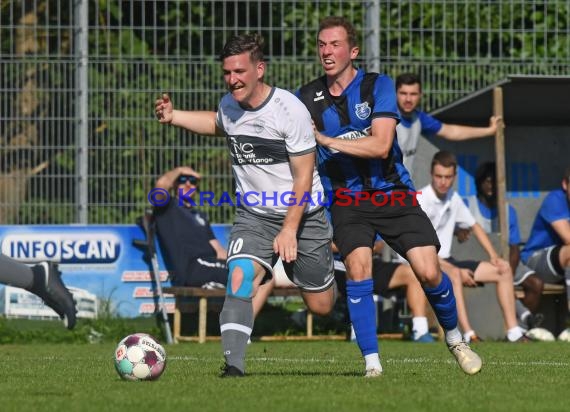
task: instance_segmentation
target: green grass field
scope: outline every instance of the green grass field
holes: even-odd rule
[[[222,379],[217,376],[222,363],[220,342],[211,342],[206,344],[188,343],[166,346],[168,361],[165,374],[156,382],[129,382],[120,380],[113,367],[114,344],[42,344],[4,345],[0,347],[3,359],[0,377],[0,410],[5,411],[197,411],[359,411],[363,410],[416,411],[570,411],[568,388],[570,381],[570,344],[561,342],[518,344],[484,342],[475,346],[485,362],[482,372],[475,376],[464,376],[442,343],[424,344],[396,341],[381,341],[385,375],[375,379],[365,379],[358,349],[354,343],[342,341],[314,341],[309,342],[253,342],[248,349],[248,376],[242,379]]]

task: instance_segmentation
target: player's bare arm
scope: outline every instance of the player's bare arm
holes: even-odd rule
[[[473,233],[483,248],[489,256],[489,261],[495,266],[499,269],[500,275],[511,271],[509,263],[505,259],[501,258],[493,246],[488,236],[478,222],[472,227]]]
[[[564,219],[560,219],[551,223],[552,227],[561,239],[563,245],[570,245],[570,223],[568,220]]]
[[[457,141],[494,136],[500,123],[502,123],[502,116],[491,116],[488,127],[475,127],[443,123],[441,128],[437,135],[448,140]]]
[[[227,259],[227,251],[217,239],[211,239],[209,242],[212,247],[216,252],[216,258],[222,260]]]
[[[353,140],[347,140],[328,137],[315,130],[315,136],[318,143],[322,146],[353,156],[363,158],[387,158],[390,152],[395,134],[396,119],[385,117],[377,118],[372,121],[371,132],[369,136]]]
[[[519,245],[510,245],[509,248],[509,264],[513,271],[516,269],[520,261],[520,250]]]
[[[306,207],[306,203],[299,205],[299,201],[305,193],[311,193],[312,189],[313,175],[315,164],[315,152],[297,156],[290,156],[290,162],[293,178],[293,183],[292,192],[294,192],[297,200],[295,205],[288,206],[288,210],[282,226],[282,230],[276,237],[274,241],[274,252],[278,254],[284,262],[290,262],[296,259],[297,255],[297,232]]]
[[[482,247],[488,255],[491,261],[495,259],[500,257],[494,248],[488,236],[483,229],[479,223],[475,223],[471,228],[474,235]]]
[[[471,231],[469,228],[459,228],[457,227],[454,232],[454,236],[455,235],[458,242],[461,243],[468,241],[470,237]]]
[[[202,135],[208,135],[223,136],[223,132],[216,126],[216,112],[210,111],[190,111],[174,110],[172,102],[168,94],[163,94],[162,97],[155,101],[155,114],[159,122],[165,124],[169,124],[186,129],[194,133]]]

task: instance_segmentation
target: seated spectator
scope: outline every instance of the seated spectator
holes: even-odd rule
[[[52,262],[42,262],[31,267],[2,254],[0,254],[0,283],[24,289],[38,296],[52,309],[58,314],[68,329],[73,329],[76,323],[76,305],[72,295],[65,286],[61,278],[61,275],[56,264]]]
[[[543,201],[538,211],[526,244],[521,253],[521,260],[532,269],[536,271],[537,275],[545,282],[562,284],[566,282],[568,295],[570,292],[570,247],[570,166],[565,171],[560,188],[550,192]]]
[[[522,328],[529,329],[536,326],[536,320],[543,315],[539,314],[534,318],[539,307],[543,285],[543,281],[534,271],[520,261],[520,246],[521,242],[517,214],[513,206],[507,203],[506,212],[509,231],[509,261],[511,268],[514,272],[514,285],[522,287],[525,293],[523,301],[516,300],[516,313]],[[475,219],[487,233],[500,233],[497,204],[496,167],[495,162],[485,162],[478,167],[475,176],[477,195],[465,199],[467,206]]]
[[[426,311],[428,303],[425,294],[410,265],[406,263],[394,262],[383,262],[381,256],[381,251],[384,245],[384,241],[380,240],[375,243],[373,250],[373,264],[372,273],[374,294],[386,297],[390,291],[405,288],[407,303],[412,315],[412,340],[416,342],[434,342],[435,340],[429,332],[428,320],[426,315]],[[346,270],[342,262],[339,260],[335,262],[335,277],[339,291],[344,296],[346,296]],[[336,253],[337,251],[333,244],[333,249]]]
[[[210,225],[208,217],[205,213],[196,209],[190,201],[181,201],[179,197],[180,192],[191,199],[198,193],[201,176],[192,167],[178,167],[165,173],[156,181],[155,188],[171,191],[169,202],[161,207],[155,206],[155,218],[158,238],[165,262],[171,271],[171,282],[173,286],[187,286],[209,288],[226,288],[228,272],[226,265],[227,251],[216,238]],[[273,279],[260,287],[253,300],[254,316],[260,311],[273,288]]]
[[[453,284],[457,306],[459,323],[464,333],[465,340],[474,340],[475,333],[468,320],[463,293],[462,286],[476,287],[478,283],[495,283],[498,301],[501,307],[507,330],[507,339],[512,342],[528,340],[517,322],[515,311],[515,300],[512,271],[508,262],[500,258],[482,227],[477,222],[459,196],[452,188],[455,179],[457,168],[457,160],[451,152],[441,151],[434,155],[431,166],[431,183],[420,190],[419,201],[423,209],[430,219],[438,235],[441,245],[438,255],[442,271],[447,272]],[[455,226],[459,224],[469,227],[483,248],[489,255],[489,261],[458,261],[451,257],[451,247]]]

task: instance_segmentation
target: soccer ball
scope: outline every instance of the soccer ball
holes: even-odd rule
[[[553,334],[548,330],[544,328],[532,328],[526,332],[526,335],[530,338],[539,341],[555,341],[555,338]]]
[[[166,353],[163,347],[150,335],[142,333],[135,333],[128,336],[121,340],[116,349],[114,359],[115,368],[122,379],[135,381],[140,380],[155,380],[159,378],[163,372],[166,365]]]
[[[559,334],[557,339],[560,341],[569,342],[570,342],[570,328],[568,328],[564,330]]]

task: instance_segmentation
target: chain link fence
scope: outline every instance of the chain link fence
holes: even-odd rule
[[[315,37],[319,19],[328,15],[342,15],[352,20],[362,34],[359,64],[394,76],[406,70],[421,74],[424,84],[424,109],[432,110],[511,74],[567,74],[570,61],[570,2],[513,0],[495,1],[337,1],[243,0],[239,1],[45,0],[0,1],[0,224],[91,223],[133,223],[148,205],[147,194],[158,176],[177,165],[192,165],[205,176],[203,188],[216,193],[232,190],[232,177],[224,139],[192,135],[182,130],[160,126],[153,117],[153,102],[163,92],[169,92],[177,108],[215,110],[224,88],[217,56],[226,40],[233,34],[252,31],[264,34],[269,62],[267,81],[291,91],[322,73],[316,57]],[[207,207],[213,223],[231,222],[232,207]]]

